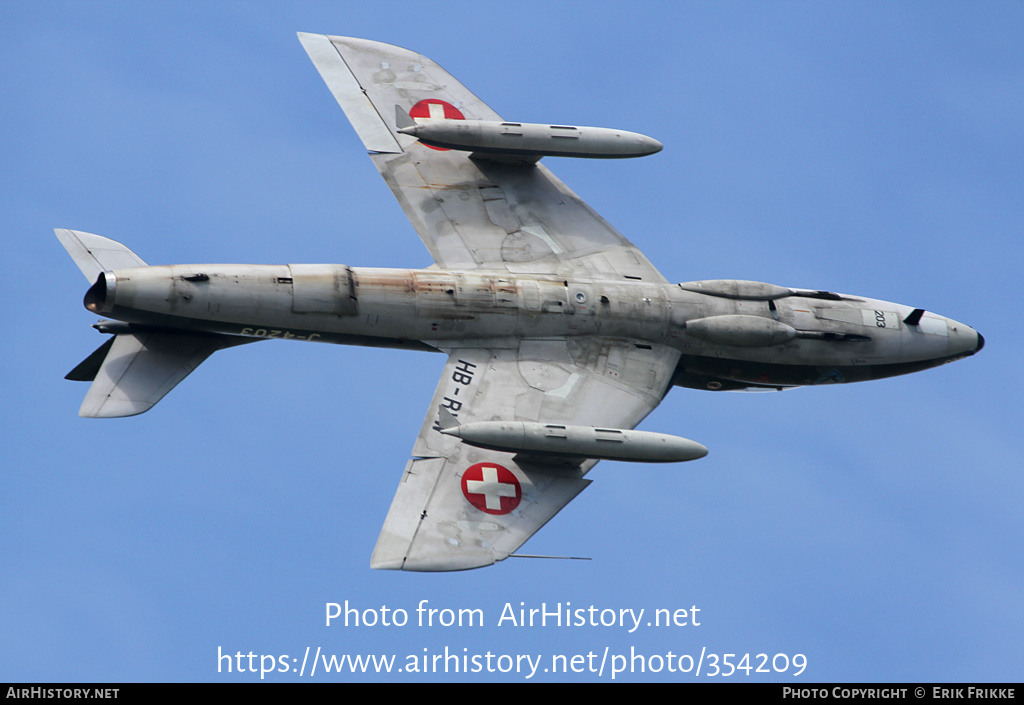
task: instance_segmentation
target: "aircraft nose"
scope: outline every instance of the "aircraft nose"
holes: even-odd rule
[[[954,355],[964,356],[976,354],[984,347],[984,340],[983,336],[971,327],[950,319],[947,319],[950,347],[950,353]]]

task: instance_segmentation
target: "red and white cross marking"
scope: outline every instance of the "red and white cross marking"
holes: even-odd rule
[[[464,496],[474,506],[487,514],[498,515],[510,513],[520,504],[522,496],[521,486],[515,475],[505,467],[492,463],[483,462],[472,465],[463,473],[461,485]]]
[[[409,111],[409,116],[415,120],[426,119],[442,119],[465,120],[465,116],[459,110],[449,103],[439,99],[430,98],[422,100],[416,103]],[[423,145],[438,151],[450,151],[446,148],[434,147],[429,145]]]
[[[426,118],[429,119],[446,119],[465,120],[464,115],[456,108],[452,105],[442,100],[432,98],[422,100],[415,104],[409,111],[409,116],[414,119]]]

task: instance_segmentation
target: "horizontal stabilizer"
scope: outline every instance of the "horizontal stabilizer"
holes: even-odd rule
[[[80,409],[79,416],[95,418],[125,417],[143,413],[151,408],[200,364],[215,351],[252,341],[248,339],[202,334],[154,332],[120,333],[102,346],[69,374],[68,379],[89,379],[93,374],[93,382]],[[97,357],[108,347],[104,360],[96,370]]]
[[[71,371],[65,377],[66,380],[75,381],[93,381],[98,373],[114,342],[114,337],[111,337]]]
[[[57,228],[55,234],[89,282],[94,282],[102,272],[123,268],[148,266],[134,252],[117,241],[94,234]]]

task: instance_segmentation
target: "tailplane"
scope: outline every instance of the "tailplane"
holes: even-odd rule
[[[93,382],[78,413],[83,417],[104,418],[129,416],[145,413],[215,351],[247,343],[254,339],[199,332],[159,329],[112,321],[103,321],[93,326],[102,332],[115,334],[66,375],[66,379]],[[133,251],[118,242],[98,235],[65,229],[55,229],[56,235],[87,279],[93,283],[105,272],[117,269],[148,266]]]
[[[117,333],[67,375],[67,379],[93,382],[78,413],[81,417],[104,418],[132,416],[146,412],[213,353],[225,348],[252,342],[248,339],[202,333],[150,331]]]
[[[131,250],[117,241],[90,233],[57,228],[55,234],[90,283],[94,282],[102,272],[131,267],[144,267],[148,265]]]

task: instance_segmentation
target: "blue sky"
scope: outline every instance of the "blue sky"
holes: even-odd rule
[[[0,222],[7,253],[0,450],[0,681],[248,681],[260,674],[218,672],[218,652],[299,657],[305,653],[415,655],[449,653],[552,656],[705,654],[805,654],[803,675],[738,673],[728,678],[662,672],[619,674],[616,680],[749,681],[1019,681],[1024,610],[1021,331],[1017,317],[1024,227],[1024,10],[1019,3],[631,3],[600,10],[590,3],[458,3],[347,3],[9,2],[0,3]],[[549,167],[646,253],[670,280],[737,278],[864,295],[926,308],[973,325],[986,336],[984,353],[947,367],[876,383],[766,394],[714,394],[676,388],[641,428],[698,439],[712,452],[698,463],[661,467],[602,462],[590,475],[594,483],[524,547],[531,553],[590,556],[589,562],[516,559],[468,573],[425,575],[370,571],[369,556],[444,362],[442,355],[276,342],[219,352],[147,415],[121,420],[85,420],[76,415],[87,386],[61,377],[102,342],[81,302],[87,283],[51,233],[54,226],[79,229],[122,240],[149,262],[338,262],[356,266],[427,267],[430,259],[296,39],[296,30],[360,36],[405,46],[434,58],[507,119],[616,127],[652,135],[666,145],[657,156],[619,162],[551,160]],[[654,610],[699,607],[701,624],[682,627],[515,627],[497,622],[505,606],[568,604],[575,608]],[[409,611],[406,627],[325,627],[325,602]],[[421,599],[436,609],[480,609],[483,627],[414,626]],[[379,680],[525,680],[515,672],[392,674]],[[536,674],[531,680],[611,680],[605,673]],[[312,681],[367,680],[378,676],[317,673]]]

